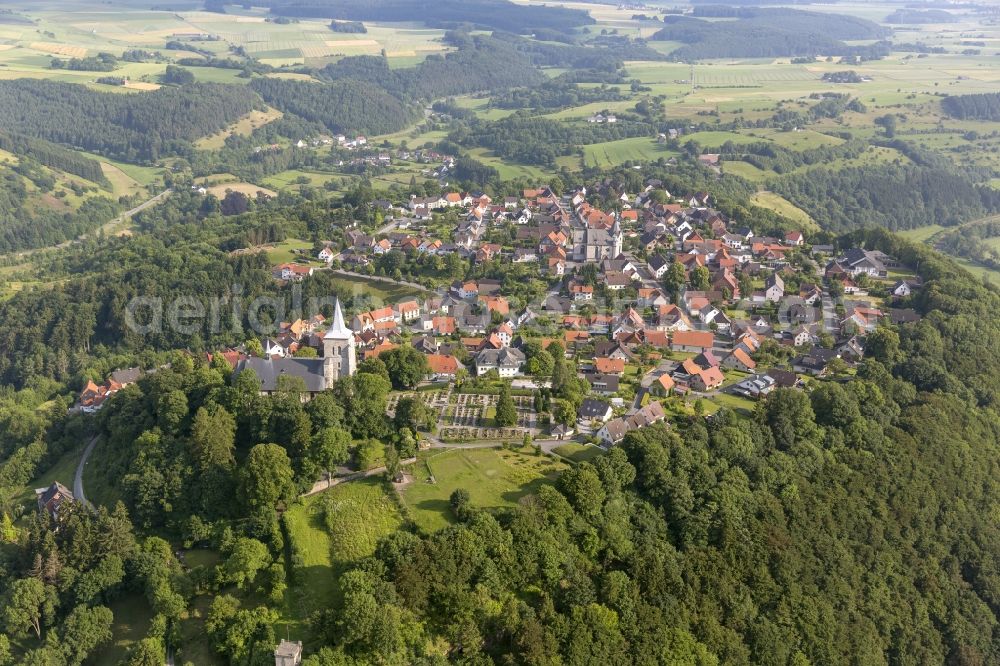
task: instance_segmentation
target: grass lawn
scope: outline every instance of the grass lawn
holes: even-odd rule
[[[356,297],[367,296],[373,305],[380,306],[401,301],[409,298],[423,295],[425,292],[414,288],[396,284],[348,276],[338,275],[332,282],[338,294],[342,296],[349,293]]]
[[[152,612],[144,594],[138,593],[132,593],[113,602],[109,606],[114,615],[112,630],[113,635],[112,642],[89,656],[87,663],[93,664],[116,664],[123,661],[129,648],[145,637],[150,627],[152,616]]]
[[[381,478],[372,478],[340,485],[318,496],[324,499],[327,514],[326,524],[331,537],[333,563],[346,564],[374,554],[378,540],[402,527],[402,520],[397,505],[387,493]]]
[[[746,398],[726,393],[720,393],[706,400],[706,413],[713,413],[722,407],[726,407],[732,410],[737,414],[744,417],[751,417],[755,408],[756,403]]]
[[[87,499],[95,505],[113,507],[121,497],[120,491],[113,485],[112,480],[106,477],[105,472],[109,467],[108,462],[112,454],[108,451],[106,442],[102,439],[95,447],[84,468],[83,483]],[[72,483],[72,471],[69,479]]]
[[[227,662],[215,649],[213,641],[207,632],[204,625],[213,600],[211,596],[205,595],[200,595],[192,599],[180,622],[180,637],[175,663],[194,664],[206,666],[224,666]]]
[[[288,239],[265,251],[271,264],[278,264],[295,261],[304,258],[296,251],[305,250],[308,256],[312,248],[312,242],[304,240],[296,239]]]
[[[393,499],[388,495],[378,478],[345,483],[305,499],[288,510],[284,517],[288,532],[289,546],[293,554],[292,573],[285,599],[281,633],[287,629],[294,640],[306,633],[305,622],[313,611],[335,604],[339,596],[337,577],[357,559],[373,554],[378,540],[401,527],[403,520]],[[325,520],[325,510],[331,510],[332,520]]]
[[[554,452],[563,457],[576,462],[584,462],[592,460],[605,453],[600,447],[589,445],[584,445],[571,442],[555,447]]]
[[[772,172],[763,170],[754,165],[747,162],[737,160],[735,161],[724,161],[722,164],[722,169],[724,173],[738,176],[751,181],[759,181],[776,175]]]
[[[494,509],[513,505],[523,496],[533,493],[543,484],[551,482],[559,471],[567,466],[548,457],[500,449],[453,449],[446,452],[422,454],[415,468],[413,482],[402,490],[402,499],[417,526],[424,531],[435,531],[453,522],[449,501],[452,492],[462,487],[470,493],[472,505],[478,508]],[[429,479],[432,474],[434,479],[432,484]]]
[[[34,489],[48,486],[57,481],[72,490],[76,465],[79,460],[82,450],[82,446],[65,454],[48,469],[31,481],[17,493],[16,498],[17,502],[35,502]]]

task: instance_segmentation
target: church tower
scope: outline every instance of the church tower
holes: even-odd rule
[[[326,388],[330,388],[340,378],[353,375],[356,370],[356,347],[354,333],[345,325],[340,303],[338,298],[335,305],[335,312],[332,324],[323,337],[323,349],[324,375]]]

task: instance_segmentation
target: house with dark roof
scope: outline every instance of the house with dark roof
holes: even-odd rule
[[[521,367],[525,361],[525,354],[514,347],[505,347],[498,349],[484,349],[477,354],[475,358],[476,376],[484,375],[492,370],[496,370],[500,377],[513,377],[521,374]]]
[[[840,355],[837,351],[820,348],[814,348],[809,352],[798,357],[791,362],[795,372],[810,374],[816,376],[821,376],[825,374],[830,363],[836,358],[840,358]]]
[[[604,395],[610,395],[619,392],[620,378],[614,375],[595,373],[584,374],[584,379],[590,384],[592,392]]]
[[[609,420],[613,416],[613,411],[610,404],[601,400],[588,398],[583,400],[578,411],[578,417],[581,422],[599,421],[603,423]]]
[[[67,488],[57,481],[54,481],[49,487],[35,489],[35,493],[39,512],[46,512],[54,519],[58,520],[61,507],[65,504],[75,501],[73,493]]]

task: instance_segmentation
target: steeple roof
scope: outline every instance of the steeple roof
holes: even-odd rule
[[[332,325],[324,335],[324,339],[347,339],[353,337],[353,332],[345,326],[341,305],[338,298],[335,304],[335,311]]]

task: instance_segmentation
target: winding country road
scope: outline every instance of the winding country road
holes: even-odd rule
[[[98,441],[98,436],[94,436],[87,444],[82,454],[75,471],[73,486],[73,492],[75,499],[88,507],[93,508],[93,506],[85,497],[83,482],[83,474],[85,466]]]

